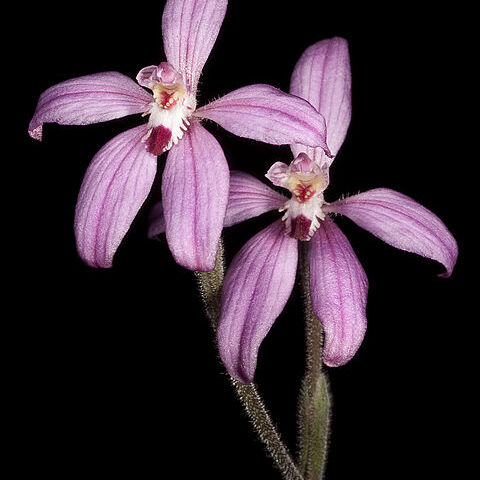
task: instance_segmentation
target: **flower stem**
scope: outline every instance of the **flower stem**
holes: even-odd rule
[[[310,277],[305,245],[302,244],[299,267],[304,300],[305,317],[306,357],[306,367],[299,402],[298,417],[299,439],[299,467],[305,480],[318,480],[323,479],[327,454],[330,417],[330,405],[329,390],[326,375],[322,367],[322,354],[323,334],[321,325],[312,308],[310,293]]]
[[[284,480],[304,480],[293,460],[287,448],[282,441],[274,425],[254,384],[245,385],[230,377],[236,392],[259,438],[281,472]],[[221,288],[222,288],[225,269],[223,255],[223,244],[220,240],[215,269],[209,272],[195,272],[206,313],[215,333],[218,324],[220,309]]]

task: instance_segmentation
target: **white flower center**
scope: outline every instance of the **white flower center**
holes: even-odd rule
[[[318,177],[314,177],[310,182],[300,181],[296,178],[296,175],[291,175],[288,182],[291,186],[292,198],[286,202],[280,211],[286,211],[281,219],[285,222],[286,234],[303,241],[309,241],[320,225],[320,221],[324,220],[325,214],[322,209],[325,202],[322,188],[321,190],[322,179]]]
[[[168,150],[182,138],[190,123],[188,119],[196,109],[196,101],[195,96],[188,92],[179,73],[175,71],[170,64],[164,62],[157,66],[152,66],[143,68],[137,76],[138,83],[152,90],[154,99],[145,115],[149,115],[148,126],[148,132],[143,139],[146,145],[147,150],[155,155],[159,155]]]
[[[325,214],[322,208],[325,203],[323,193],[329,182],[327,164],[318,165],[314,162],[304,153],[300,153],[288,167],[285,163],[277,162],[271,167],[266,176],[275,184],[289,190],[292,194],[292,198],[286,202],[280,211],[286,211],[282,218],[285,224],[286,234],[303,241],[309,241],[320,225],[320,221],[324,220]]]

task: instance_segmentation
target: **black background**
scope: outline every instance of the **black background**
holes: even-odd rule
[[[140,68],[163,61],[161,29],[162,1],[29,6],[19,18],[25,48],[12,78],[21,78],[21,108],[24,150],[17,160],[21,172],[16,183],[19,227],[10,229],[15,245],[21,247],[10,282],[16,295],[6,372],[12,375],[14,408],[8,413],[15,426],[9,444],[22,453],[16,465],[19,474],[33,471],[54,478],[164,478],[208,478],[213,479],[280,478],[255,437],[218,360],[208,321],[203,314],[193,275],[173,262],[166,243],[146,239],[148,209],[159,196],[164,157],[160,157],[155,187],[116,254],[112,270],[95,270],[84,266],[76,254],[72,226],[76,198],[86,167],[95,153],[113,136],[140,123],[138,116],[85,127],[46,125],[42,144],[27,138],[26,129],[41,91],[71,77],[114,69],[134,78]],[[352,244],[369,277],[368,330],[359,352],[347,366],[328,370],[333,399],[332,430],[327,479],[366,478],[460,478],[471,457],[469,435],[474,419],[469,407],[476,379],[474,363],[475,317],[465,306],[469,254],[466,213],[475,225],[475,202],[467,198],[476,155],[466,150],[474,128],[465,115],[470,108],[472,46],[466,25],[472,13],[459,5],[425,10],[423,4],[390,3],[384,7],[362,2],[361,8],[341,3],[255,1],[232,1],[201,80],[199,105],[249,83],[267,83],[288,91],[291,72],[303,49],[321,39],[341,35],[349,41],[353,81],[353,116],[347,138],[333,165],[327,200],[381,186],[404,192],[435,212],[457,238],[461,256],[451,279],[437,278],[443,267],[433,262],[392,248],[342,218],[337,221]],[[261,347],[256,380],[287,444],[294,450],[296,401],[303,365],[303,330],[298,288]],[[210,122],[207,126],[223,146],[231,168],[242,169],[262,178],[271,163],[291,160],[289,147],[275,147],[235,137]],[[275,218],[275,212],[225,230],[227,261],[253,235]]]

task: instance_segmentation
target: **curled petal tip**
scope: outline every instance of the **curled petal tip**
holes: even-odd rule
[[[251,384],[253,381],[253,376],[245,375],[236,375],[236,376],[231,374],[232,377],[236,380],[245,385]]]
[[[328,367],[332,367],[332,368],[341,366],[345,365],[348,361],[338,361],[330,359],[324,355],[323,356],[323,363]]]
[[[449,278],[452,274],[457,261],[458,255],[458,245],[455,239],[452,234],[448,231],[450,235],[450,248],[451,254],[449,258],[449,261],[445,262],[446,271],[437,275],[441,278]]]
[[[199,258],[188,251],[179,252],[175,250],[175,246],[172,246],[172,242],[171,240],[169,244],[172,255],[176,263],[180,266],[191,271],[198,272],[209,272],[214,270],[216,262],[216,249],[213,254],[206,257]],[[167,243],[168,241],[168,235],[167,237]]]
[[[343,366],[350,362],[356,354],[362,343],[364,338],[366,329],[360,330],[359,328],[357,339],[354,343],[350,345],[350,349],[345,350],[341,350],[337,352],[331,352],[326,349],[323,354],[323,362],[326,366],[334,368]]]
[[[202,264],[197,266],[195,269],[191,268],[191,270],[194,270],[200,272],[209,272],[213,270],[214,270],[216,262],[216,257],[211,258],[213,259],[208,259]]]
[[[102,261],[98,262],[93,261],[89,258],[80,254],[81,255],[79,255],[81,259],[88,267],[100,269],[108,269],[112,267],[113,263],[113,257]]]
[[[217,247],[214,247],[210,240],[209,250],[198,254],[198,253],[192,241],[187,247],[183,248],[177,244],[175,240],[169,239],[168,232],[167,233],[167,241],[169,244],[170,250],[175,261],[178,265],[191,271],[200,272],[207,272],[211,271],[215,268]]]
[[[152,100],[152,96],[131,79],[118,72],[102,72],[71,79],[52,86],[41,94],[32,119],[29,125],[29,135],[36,140],[42,140],[42,126],[46,123],[56,123],[62,125],[86,125],[110,120],[137,113],[144,113]]]
[[[448,278],[452,275],[456,262],[457,258],[457,254],[456,253],[454,257],[451,261],[450,264],[446,265],[446,269],[445,271],[438,274],[437,276],[440,278]]]
[[[450,276],[457,260],[458,248],[456,240],[441,220],[433,213],[409,197],[393,190],[382,188],[377,188],[335,202],[329,206],[329,211],[347,216],[358,225],[392,246],[410,252],[435,260],[444,265],[446,271],[438,276],[445,278]]]
[[[43,131],[42,125],[39,126],[35,128],[29,127],[29,128],[28,132],[31,138],[38,141],[42,141]]]

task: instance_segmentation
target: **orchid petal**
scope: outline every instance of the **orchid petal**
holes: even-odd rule
[[[158,201],[152,208],[149,215],[149,225],[147,234],[148,238],[152,239],[165,232],[165,221],[163,209],[163,205],[161,201]]]
[[[64,125],[82,125],[96,123],[147,111],[153,99],[152,95],[146,91],[131,79],[118,72],[103,72],[67,80],[51,87],[41,94],[35,113],[29,125],[29,135],[36,140],[42,140],[43,123],[53,122]]]
[[[231,171],[230,176],[230,186],[228,204],[224,222],[224,226],[230,226],[243,221],[260,215],[271,210],[280,209],[287,200],[287,198],[270,188],[262,182],[250,175],[239,171]]]
[[[163,13],[162,26],[164,49],[168,62],[178,71],[185,75],[185,83],[190,90],[195,93],[200,75],[217,37],[226,12],[228,0],[167,0]]]
[[[326,128],[324,118],[305,100],[295,96],[287,94],[269,85],[257,84],[238,89],[198,109],[194,114],[200,117],[213,120],[227,130],[239,136],[253,139],[276,145],[284,144],[299,143],[309,146],[320,147],[330,154],[326,142]]]
[[[271,181],[273,185],[282,187],[287,189],[288,180],[290,176],[291,170],[288,165],[282,162],[275,162],[270,168],[264,176]]]
[[[324,116],[327,128],[327,142],[333,156],[337,154],[345,138],[351,117],[351,73],[347,40],[336,37],[320,41],[306,49],[295,66],[291,79],[290,89],[291,93],[307,100]],[[294,157],[303,151],[318,162],[325,157],[324,152],[320,149],[314,149],[297,144],[291,146]]]
[[[223,288],[221,311],[217,335],[221,359],[230,374],[245,384],[253,380],[259,347],[275,320],[284,308],[294,286],[298,253],[297,241],[284,235],[284,224],[278,220],[249,240],[234,258],[227,272]]]
[[[165,218],[166,236],[170,249],[177,263],[191,270],[207,271],[214,268],[217,249],[228,199],[229,179],[229,169],[222,148],[214,137],[198,123],[194,122],[179,143],[172,148],[168,155],[162,181],[162,201]]]
[[[458,251],[457,243],[452,235],[440,219],[430,211],[409,197],[398,192],[384,188],[379,188],[345,198],[330,205],[323,210],[344,215],[348,217],[358,225],[392,246],[410,252],[438,261],[445,266],[446,272],[439,276],[450,276],[456,262]]]
[[[339,366],[344,364],[352,358],[358,349],[363,339],[366,328],[366,306],[368,286],[368,281],[365,273],[350,244],[344,235],[334,222],[327,217],[309,242],[308,257],[310,272],[310,288],[313,311],[321,322],[324,334],[323,360],[327,366]]]
[[[86,172],[78,197],[75,215],[75,232],[78,252],[82,259],[91,267],[111,267],[114,254],[149,192],[156,173],[156,157],[146,151],[145,146],[141,141],[147,130],[144,125],[127,131],[115,137],[102,148],[94,157]]]
[[[152,65],[143,68],[139,71],[136,77],[136,80],[138,84],[142,86],[147,88],[152,89],[153,85],[152,76],[156,71],[158,67],[156,65]]]

